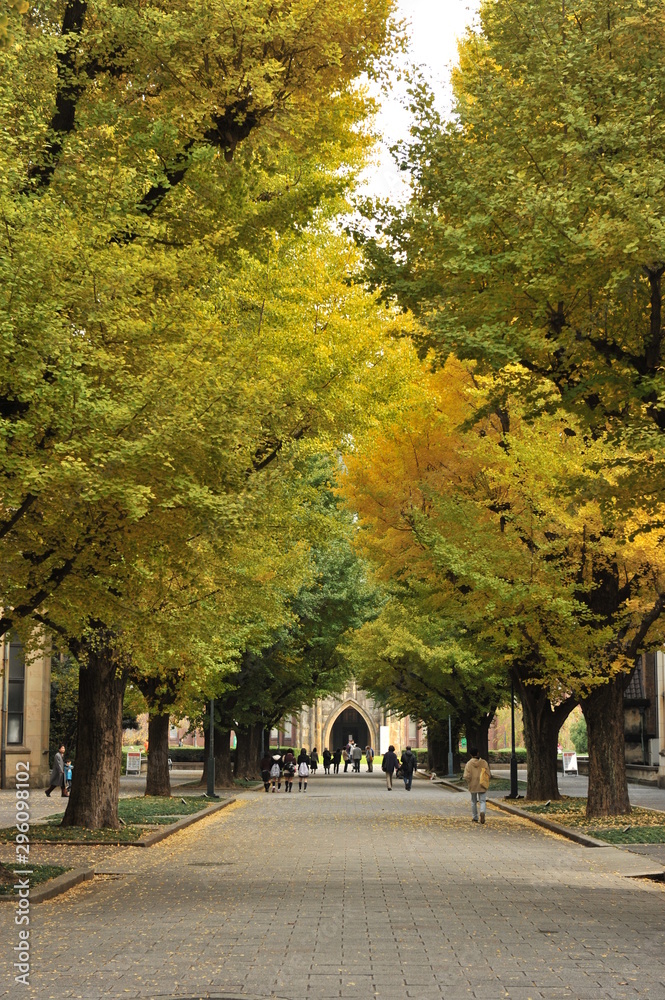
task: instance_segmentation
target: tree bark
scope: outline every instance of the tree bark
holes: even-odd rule
[[[260,777],[259,767],[260,759],[261,731],[262,727],[261,722],[237,731],[236,764],[234,777],[252,780]]]
[[[624,692],[627,681],[626,674],[620,674],[609,682],[595,689],[581,704],[588,731],[589,781],[586,813],[589,818],[605,816],[630,814],[631,808],[628,794],[625,761],[624,718]]]
[[[149,715],[147,773],[146,796],[162,796],[171,797],[170,775],[168,765],[168,746],[169,724],[170,720],[169,713]]]
[[[215,787],[226,788],[233,787],[233,774],[230,744],[230,729],[222,730],[215,726],[215,747],[214,751],[215,767]],[[201,785],[207,785],[207,779],[209,755],[209,730],[206,724],[205,733],[205,757],[201,781]]]
[[[484,714],[481,718],[464,718],[464,725],[467,741],[467,749],[470,751],[472,747],[477,747],[481,758],[487,761],[489,752],[489,731],[495,712],[493,711]]]
[[[88,829],[119,828],[118,803],[122,748],[122,713],[124,692],[127,680],[126,670],[122,669],[111,645],[101,640],[88,649],[86,664],[79,669],[77,752],[70,796],[62,825],[84,827]]]
[[[17,876],[11,869],[0,862],[0,885],[12,885],[15,883]]]
[[[561,798],[558,786],[557,754],[559,729],[577,703],[573,697],[569,698],[557,706],[553,706],[545,689],[536,684],[526,684],[516,672],[513,676],[519,693],[522,706],[524,735],[527,752],[527,789],[526,798],[537,801],[550,800],[557,800]]]
[[[428,769],[438,775],[446,774],[448,769],[447,764],[448,747],[447,742],[447,726],[444,739],[443,725],[440,723],[428,723]]]

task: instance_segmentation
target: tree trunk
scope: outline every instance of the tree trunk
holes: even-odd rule
[[[252,780],[260,777],[259,765],[260,761],[261,732],[262,724],[258,723],[237,731],[236,764],[234,777]]]
[[[558,786],[557,755],[559,729],[577,703],[575,699],[569,697],[565,702],[553,707],[545,689],[536,684],[526,684],[518,674],[514,674],[515,683],[520,695],[523,717],[524,736],[527,752],[527,789],[526,798],[537,801],[550,800],[557,800],[561,798]]]
[[[444,738],[444,726],[440,723],[428,723],[428,769],[440,776],[446,774],[448,769],[447,761],[448,749],[447,726]]]
[[[17,876],[11,869],[0,862],[0,885],[12,885],[16,882]]]
[[[221,730],[215,725],[215,748],[214,752],[215,766],[215,787],[227,788],[233,786],[233,774],[230,744],[230,730]],[[209,731],[206,726],[205,733],[205,757],[203,771],[200,784],[207,786],[207,778],[209,755]]]
[[[464,718],[464,725],[467,741],[467,748],[469,752],[473,747],[477,748],[482,759],[487,760],[489,753],[489,729],[495,714],[493,710],[491,713],[486,713],[480,718]]]
[[[169,797],[171,794],[170,777],[168,765],[168,757],[169,713],[149,715],[147,776],[146,789],[145,794],[149,796],[164,796]]]
[[[110,646],[101,641],[88,651],[87,662],[79,671],[77,751],[70,796],[62,825],[84,827],[88,829],[119,828],[118,808],[119,786],[122,752],[122,718],[123,698],[127,677]]]
[[[581,704],[588,731],[589,781],[586,813],[588,818],[629,814],[631,809],[628,793],[625,762],[624,717],[624,692],[627,680],[626,675],[622,674],[593,691]]]

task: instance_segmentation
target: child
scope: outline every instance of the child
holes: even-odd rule
[[[64,772],[65,790],[68,795],[71,788],[73,768],[70,758],[65,763]]]

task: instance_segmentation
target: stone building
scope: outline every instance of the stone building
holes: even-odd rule
[[[352,680],[340,697],[325,697],[304,708],[296,715],[282,721],[278,729],[273,729],[270,735],[272,745],[315,748],[320,751],[327,747],[332,750],[343,747],[351,737],[359,746],[371,745],[377,753],[384,753],[391,743],[400,750],[409,745],[413,748],[423,748],[427,746],[425,729],[419,721],[408,718],[401,718],[376,705],[369,695],[358,688],[356,682]]]
[[[0,788],[14,788],[17,763],[27,764],[30,775],[30,785],[34,787],[46,787],[50,770],[49,755],[51,654],[48,649],[26,655],[23,646],[16,636],[8,634],[0,642],[0,652],[2,657],[0,739]]]

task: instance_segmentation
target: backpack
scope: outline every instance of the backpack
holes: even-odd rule
[[[485,792],[489,789],[491,776],[489,771],[487,767],[483,766],[480,771],[479,779],[479,783],[481,791]]]

